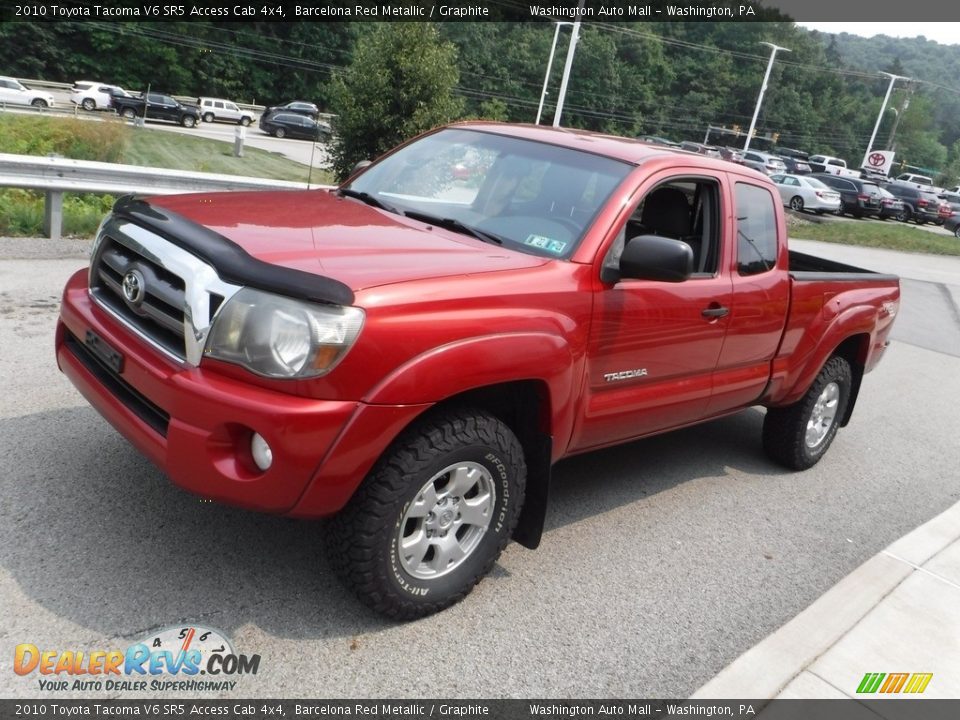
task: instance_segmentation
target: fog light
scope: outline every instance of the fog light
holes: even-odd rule
[[[261,471],[265,471],[269,469],[272,463],[272,450],[264,438],[258,433],[254,433],[251,440],[251,451],[254,462]]]

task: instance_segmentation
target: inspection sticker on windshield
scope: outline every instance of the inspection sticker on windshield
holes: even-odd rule
[[[530,234],[523,242],[530,246],[542,249],[557,255],[562,254],[567,246],[567,243],[552,239],[547,237],[534,234]]]

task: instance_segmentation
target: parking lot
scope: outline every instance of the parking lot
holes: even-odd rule
[[[688,695],[738,655],[801,610],[868,557],[960,499],[956,478],[960,424],[954,401],[960,391],[960,262],[888,253],[873,254],[871,268],[904,275],[902,310],[887,357],[865,381],[854,417],[824,461],[806,473],[787,473],[766,460],[760,448],[761,411],[752,410],[703,426],[568,460],[557,467],[544,541],[536,552],[511,544],[487,579],[462,603],[434,617],[408,624],[391,623],[369,613],[341,588],[326,565],[318,524],[260,515],[206,503],[175,488],[94,412],[56,369],[52,350],[59,291],[68,275],[85,264],[85,245],[3,239],[0,259],[2,375],[5,391],[0,401],[0,597],[8,646],[24,641],[55,650],[121,648],[159,629],[192,622],[224,631],[239,652],[261,655],[259,673],[238,678],[234,697],[675,697]],[[42,696],[35,679],[13,674],[11,652],[0,658],[0,692],[9,698]],[[853,263],[860,249],[837,248],[838,258]]]

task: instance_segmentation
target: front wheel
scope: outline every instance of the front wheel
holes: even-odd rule
[[[833,440],[844,415],[849,400],[852,381],[851,367],[843,357],[833,357],[826,363],[805,395],[794,404],[786,407],[768,409],[763,426],[763,447],[770,458],[789,468],[803,470],[812,467],[823,457]]]
[[[35,98],[31,103],[32,107],[40,109],[45,109],[48,107],[48,103],[44,100],[39,98]]]
[[[958,223],[958,225],[954,228],[953,233],[956,238],[960,239],[960,223]]]
[[[345,508],[327,525],[327,541],[332,565],[347,586],[366,604],[382,614],[399,619],[416,619],[439,611],[463,599],[491,568],[512,536],[524,498],[526,469],[522,448],[513,432],[503,422],[481,411],[462,410],[422,421],[404,433],[386,453]]]
[[[181,120],[182,126],[186,128],[193,128],[196,124],[196,118],[190,115],[185,115]]]
[[[245,116],[246,117],[241,118],[240,123],[243,127],[247,127],[251,124],[251,120],[250,118]]]
[[[804,200],[799,196],[794,196],[790,201],[790,208],[795,211],[799,212],[803,211],[804,207]]]
[[[96,105],[95,101],[91,98],[84,98],[81,104],[82,108],[87,111],[93,111],[96,109]]]
[[[133,119],[137,116],[134,110],[135,109],[127,107],[127,108],[122,109],[120,113],[123,118],[129,119]]]

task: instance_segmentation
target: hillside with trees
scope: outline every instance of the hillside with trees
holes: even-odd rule
[[[769,54],[765,40],[791,49],[778,55],[757,127],[758,135],[776,134],[779,145],[838,155],[857,165],[865,150],[888,83],[879,71],[908,75],[922,81],[897,87],[874,147],[885,147],[895,123],[897,156],[912,165],[944,171],[952,180],[960,176],[960,89],[953,87],[960,63],[960,48],[921,40],[869,39],[818,34],[772,15],[775,21],[728,23],[667,22],[625,23],[584,22],[565,105],[563,124],[624,135],[657,134],[677,139],[703,140],[708,125],[748,128]],[[351,112],[350,100],[342,91],[367,39],[378,34],[377,23],[193,23],[7,23],[0,27],[0,67],[16,77],[68,82],[90,78],[138,90],[150,85],[176,94],[218,96],[263,104],[299,99],[317,101],[326,111],[339,115]],[[535,118],[554,29],[550,22],[478,23],[439,23],[421,42],[449,44],[453,99],[443,101],[460,116],[532,122]],[[570,30],[562,27],[542,122],[551,123]],[[710,142],[742,146],[744,137],[711,133]],[[761,150],[770,144],[758,138],[753,144]]]

